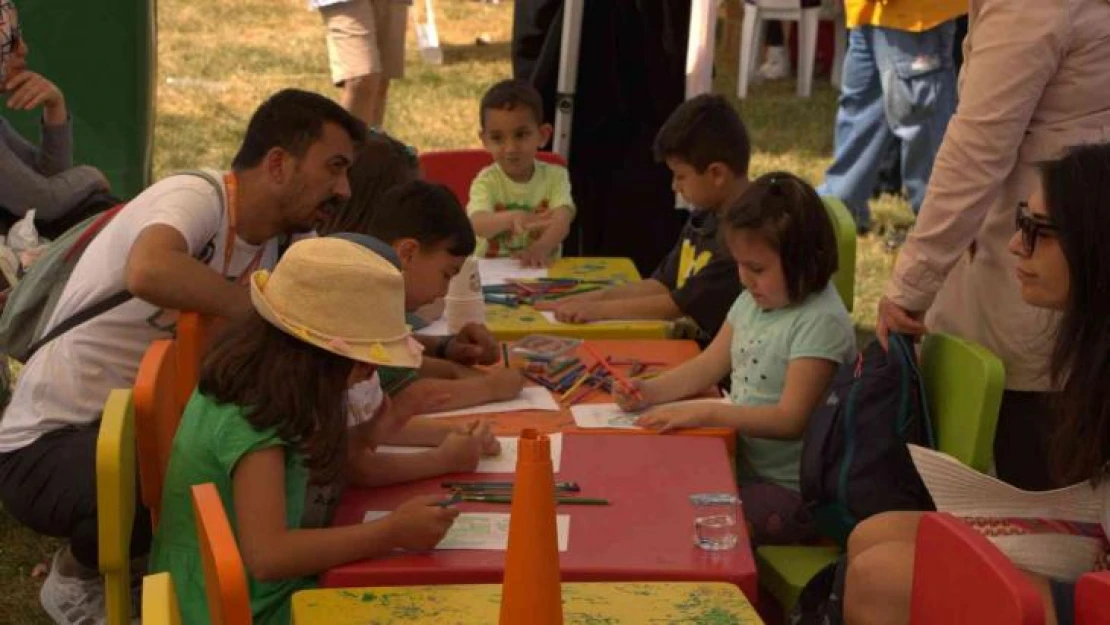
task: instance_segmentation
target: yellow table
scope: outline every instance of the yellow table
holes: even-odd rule
[[[312,590],[297,592],[292,599],[292,625],[383,625],[398,623],[461,625],[496,624],[499,618],[501,585],[449,585],[442,586],[389,587]],[[631,624],[698,623],[716,625],[763,625],[757,613],[737,587],[727,583],[566,583],[562,585],[565,624]]]
[[[530,306],[511,307],[497,304],[486,304],[486,324],[495,337],[501,340],[515,340],[530,334],[542,334],[589,339],[649,339],[668,338],[672,325],[670,321],[620,321],[583,324],[562,324],[548,322],[541,313]],[[548,275],[553,278],[570,278],[632,282],[642,279],[630,258],[561,258],[550,267]]]

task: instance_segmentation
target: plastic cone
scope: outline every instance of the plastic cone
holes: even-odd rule
[[[518,459],[512,497],[511,512],[499,625],[561,625],[563,621],[555,505],[554,474],[551,460],[549,439],[535,430],[527,429],[522,432],[518,444]]]

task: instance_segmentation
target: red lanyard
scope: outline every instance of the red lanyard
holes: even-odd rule
[[[227,199],[228,224],[225,241],[223,269],[223,274],[228,277],[231,260],[233,256],[237,237],[236,231],[237,221],[237,202],[238,198],[237,177],[234,172],[227,172],[224,177]],[[250,262],[244,270],[234,281],[242,285],[258,267],[260,263],[266,246],[262,244]]]

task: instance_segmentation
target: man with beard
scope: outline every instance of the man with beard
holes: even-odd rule
[[[70,543],[58,553],[41,597],[45,609],[58,623],[78,623],[103,613],[103,589],[97,573],[95,454],[101,409],[111,389],[132,387],[143,354],[152,341],[172,336],[178,310],[190,310],[230,319],[251,308],[247,281],[254,269],[274,267],[284,242],[312,231],[350,196],[347,172],[365,132],[360,122],[334,102],[317,94],[287,89],[270,97],[253,115],[230,172],[210,176],[176,175],[157,182],[125,206],[95,237],[76,264],[45,329],[46,334],[94,311],[100,312],[45,344],[28,360],[0,423],[0,502],[15,518],[39,533],[66,538]],[[150,522],[147,511],[139,509],[135,520],[131,554],[139,557],[149,550]]]

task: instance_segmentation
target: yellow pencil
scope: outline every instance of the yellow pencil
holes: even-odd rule
[[[591,368],[584,371],[581,375],[562,396],[560,401],[565,401],[572,396],[579,386],[587,380],[593,373],[594,368]]]

